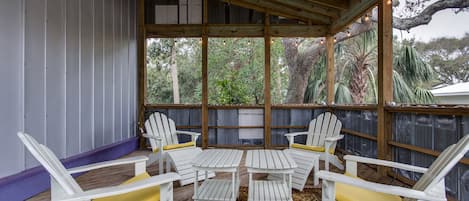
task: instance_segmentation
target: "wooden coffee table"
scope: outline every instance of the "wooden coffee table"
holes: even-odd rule
[[[193,199],[197,201],[213,200],[222,201],[234,201],[238,198],[240,181],[239,178],[239,167],[243,152],[239,150],[225,149],[209,149],[205,150],[192,160],[192,165],[195,171],[194,194]],[[232,180],[214,179],[208,179],[206,173],[210,171],[217,172],[228,172],[232,173]],[[199,188],[198,182],[198,175],[199,171],[204,171],[206,176],[205,180]]]
[[[297,165],[290,155],[280,150],[249,150],[247,153],[245,166],[246,165],[249,176],[249,187],[248,200],[251,201],[273,200],[280,201],[292,201],[292,175]],[[252,179],[252,173],[258,173],[281,174],[283,175],[283,180],[263,181],[258,180],[254,181]]]

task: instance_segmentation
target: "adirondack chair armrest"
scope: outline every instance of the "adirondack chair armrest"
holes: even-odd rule
[[[283,135],[286,137],[294,137],[300,135],[306,135],[309,133],[307,132],[294,132],[292,133],[287,133]]]
[[[134,156],[136,157],[132,157],[114,160],[101,162],[72,168],[66,170],[71,174],[73,174],[102,168],[107,167],[120,165],[129,164],[135,164],[136,168],[145,167],[146,162],[149,158],[145,156]]]
[[[294,137],[300,135],[306,135],[309,133],[307,132],[295,132],[291,133],[288,133],[284,134],[285,138],[286,136],[289,142],[289,146],[291,147],[291,146],[294,142]]]
[[[197,139],[201,134],[196,132],[186,131],[181,131],[178,130],[177,129],[176,134],[180,134],[191,135],[192,139],[192,141],[197,141]]]
[[[345,155],[343,160],[346,160],[346,166],[354,166],[356,167],[357,162],[362,163],[378,165],[384,166],[401,169],[420,173],[424,173],[429,169],[427,168],[421,167],[395,162],[383,160],[371,158],[363,157],[352,155]],[[357,174],[352,172],[348,172],[355,176]]]
[[[172,194],[172,182],[180,179],[179,175],[175,173],[167,173],[165,174],[159,175],[146,179],[132,183],[123,185],[109,187],[99,188],[75,194],[70,196],[66,196],[60,199],[64,201],[71,201],[88,200],[123,194],[131,192],[138,190],[156,186],[160,185],[160,192],[161,192],[160,196],[171,196],[173,195],[163,195],[163,192],[168,192],[169,189]],[[160,200],[166,200],[165,198]]]
[[[146,138],[150,138],[158,141],[162,141],[162,138],[158,137],[145,134],[141,135]]]
[[[317,173],[318,178],[323,179],[323,182],[331,184],[330,182],[338,182],[349,185],[373,191],[390,194],[411,198],[415,199],[433,201],[444,201],[447,199],[443,197],[436,197],[433,195],[429,195],[424,192],[408,188],[397,186],[383,184],[371,182],[365,180],[327,171],[322,170]],[[336,185],[323,185],[322,190],[324,192],[330,192],[335,194],[335,190],[331,192],[328,188]]]
[[[324,140],[327,142],[334,142],[340,140],[344,138],[344,135],[339,135],[337,136],[332,137],[328,137]]]

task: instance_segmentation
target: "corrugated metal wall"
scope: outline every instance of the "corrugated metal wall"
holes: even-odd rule
[[[0,5],[0,160],[0,178],[38,165],[37,161],[23,148],[16,135],[17,131],[24,130],[49,147],[61,158],[68,157],[135,136],[136,118],[136,5],[134,0],[1,0]]]

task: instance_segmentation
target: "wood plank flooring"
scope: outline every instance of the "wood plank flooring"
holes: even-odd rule
[[[91,171],[77,177],[77,181],[84,190],[108,186],[118,185],[133,176],[133,165],[123,165],[106,168]],[[394,179],[389,177],[382,177],[378,176],[376,170],[365,165],[359,165],[359,176],[362,178],[366,178],[368,181],[405,186],[405,185]],[[174,201],[190,201],[193,194],[193,185],[179,186],[176,181],[174,184]],[[244,166],[246,153],[245,151],[241,163],[240,174],[241,186],[248,187],[248,175],[247,170]],[[46,191],[29,199],[31,201],[41,201],[50,200],[50,191]],[[156,175],[158,172],[157,162],[148,167],[147,170],[151,175]],[[136,151],[124,157],[127,157],[141,155],[148,155],[150,151]],[[311,174],[305,187],[306,188],[320,188],[320,185],[314,187]],[[225,173],[217,173],[216,178],[224,178],[228,179],[231,178],[231,174]],[[255,179],[264,179],[268,175],[262,174],[255,174]],[[338,172],[342,172],[333,166],[331,166],[331,171]],[[321,161],[320,169],[324,169],[324,165]],[[320,198],[319,192],[316,196]],[[293,193],[297,192],[295,189]]]

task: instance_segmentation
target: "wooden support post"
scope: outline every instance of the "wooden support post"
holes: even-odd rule
[[[208,37],[207,33],[208,29],[207,30],[208,16],[208,0],[203,0],[203,19],[202,42],[202,148],[208,148],[208,61],[207,63],[208,55]]]
[[[271,78],[270,61],[271,47],[270,24],[270,17],[267,13],[265,16],[264,40],[265,49],[265,53],[264,80],[264,131],[265,135],[264,138],[264,142],[265,148],[271,148],[271,92],[270,88],[271,82]]]
[[[392,69],[393,65],[392,60],[393,55],[392,44],[392,9],[391,5],[387,4],[387,0],[379,0],[378,3],[378,111],[378,132],[377,136],[378,152],[378,158],[388,160],[392,159],[391,156],[391,149],[388,144],[388,140],[391,139],[392,115],[385,111],[384,106],[393,100],[393,88],[392,75],[393,71]],[[379,166],[378,169],[378,173],[383,176],[387,176],[387,168]]]
[[[137,55],[138,87],[138,125],[136,126],[143,128],[144,124],[145,101],[146,93],[146,55],[146,42],[144,14],[144,0],[139,0],[137,7],[137,23],[136,21],[137,27]],[[145,148],[145,144],[146,142],[143,136],[139,136],[139,142],[140,148]],[[139,128],[136,128],[138,133],[140,133]]]
[[[327,67],[327,104],[331,106],[334,102],[335,98],[334,88],[335,82],[335,76],[334,55],[334,36],[328,35],[326,38],[326,47]]]

